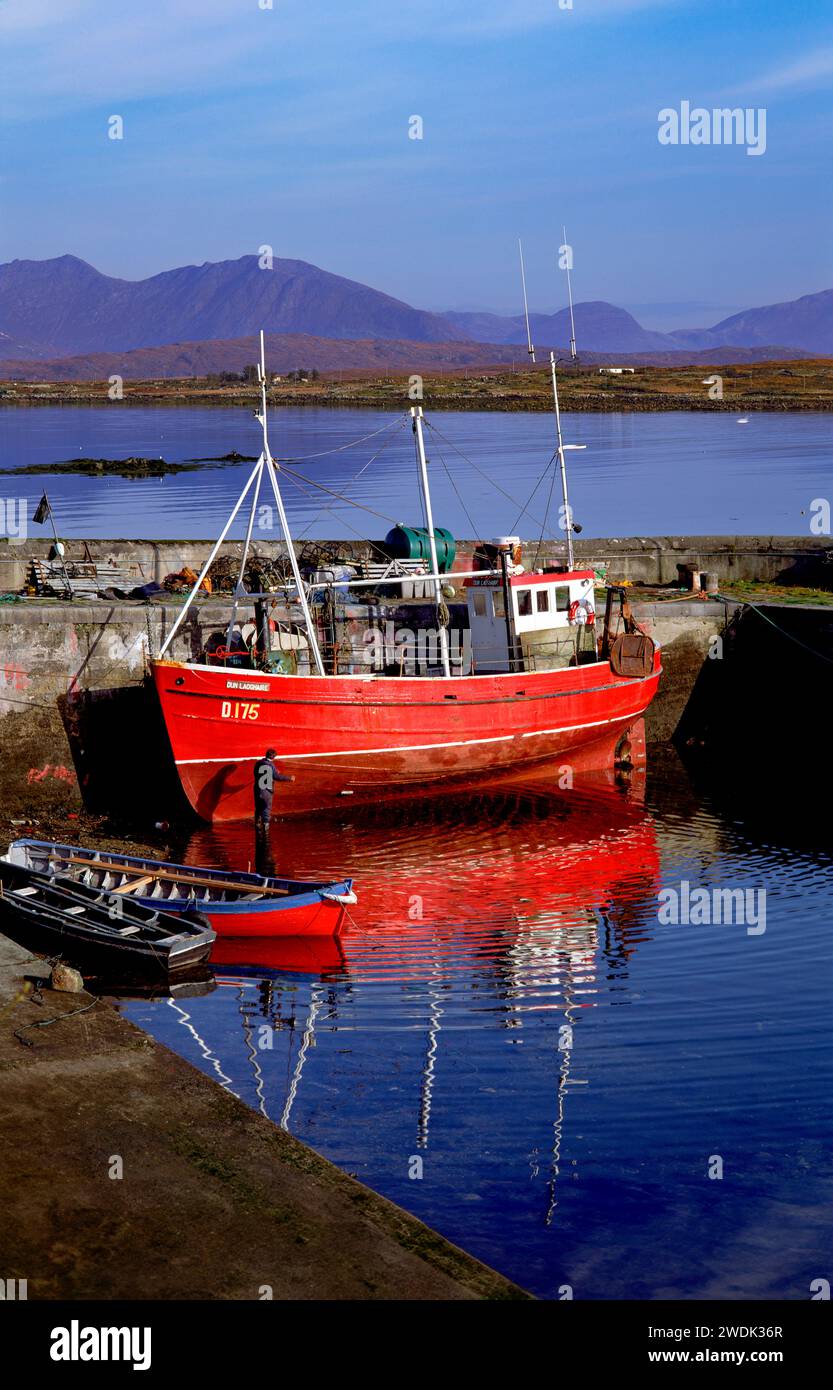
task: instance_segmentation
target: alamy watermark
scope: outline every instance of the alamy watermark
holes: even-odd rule
[[[54,1361],[114,1362],[121,1361],[132,1363],[133,1369],[142,1371],[151,1368],[151,1327],[97,1327],[84,1325],[78,1320],[72,1320],[68,1326],[56,1326],[51,1333],[50,1358]]]
[[[657,895],[659,905],[657,914],[660,925],[745,925],[747,935],[754,936],[762,935],[766,929],[766,890],[762,888],[719,888],[693,887],[688,880],[682,880],[678,888],[663,888]]]
[[[21,545],[26,541],[28,534],[28,501],[27,497],[7,498],[0,497],[0,537],[6,537],[12,545]]]
[[[28,1279],[0,1278],[0,1301],[26,1301],[28,1297]]]
[[[766,151],[766,108],[713,108],[693,107],[688,100],[682,100],[679,109],[663,108],[658,113],[658,142],[665,145],[745,145],[747,155],[763,155]]]
[[[411,675],[441,665],[442,655],[440,632],[437,628],[414,629],[397,627],[393,621],[387,620],[382,628],[373,626],[363,633],[363,661],[369,668],[379,671],[393,667],[401,668],[404,673]],[[465,675],[472,671],[472,657],[471,634],[469,629],[447,628],[450,661],[457,673]]]

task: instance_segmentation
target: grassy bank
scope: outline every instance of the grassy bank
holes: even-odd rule
[[[673,367],[642,366],[620,376],[602,375],[596,365],[576,369],[562,365],[559,378],[562,409],[574,411],[724,411],[738,414],[750,411],[830,410],[833,406],[833,359],[729,365]],[[548,367],[520,371],[486,370],[422,375],[423,405],[429,410],[549,411],[553,407]],[[385,409],[395,413],[411,406],[408,375],[373,376],[323,373],[317,381],[275,383],[268,393],[272,405]],[[124,382],[123,405],[253,406],[256,402],[256,388],[245,382],[220,383],[209,377]],[[0,404],[17,405],[110,404],[108,381],[75,383],[0,383]],[[709,394],[721,388],[721,399]]]

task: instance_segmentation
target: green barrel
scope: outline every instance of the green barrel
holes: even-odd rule
[[[425,527],[411,527],[400,524],[387,533],[385,544],[392,557],[401,560],[420,560],[430,567],[431,559],[430,536]],[[435,527],[435,533],[438,567],[439,573],[446,573],[451,571],[456,554],[456,542],[451,532],[445,528]]]

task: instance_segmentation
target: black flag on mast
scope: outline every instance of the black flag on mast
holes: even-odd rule
[[[50,506],[47,495],[45,491],[32,518],[34,524],[43,524],[50,515]]]

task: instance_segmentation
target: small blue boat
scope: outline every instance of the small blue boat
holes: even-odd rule
[[[50,841],[22,838],[11,843],[3,860],[64,883],[76,882],[175,915],[197,912],[208,920],[218,935],[246,938],[259,937],[334,936],[343,929],[347,908],[356,902],[351,878],[335,882],[282,879],[252,873],[173,863]]]

